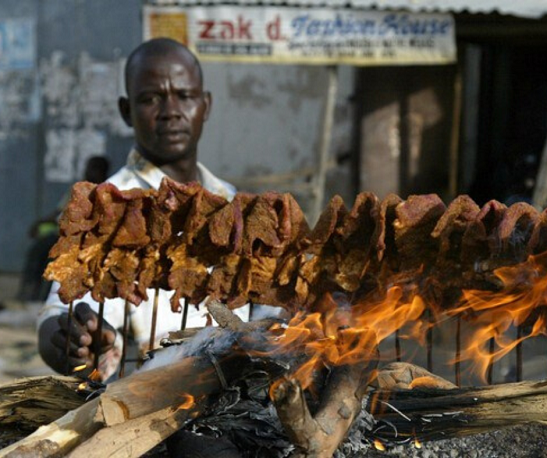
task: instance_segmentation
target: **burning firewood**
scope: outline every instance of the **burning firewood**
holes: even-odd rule
[[[237,415],[222,421],[223,407],[214,407],[213,398],[225,390],[210,359],[190,357],[146,373],[132,375],[111,385],[105,392],[51,424],[42,427],[26,438],[1,450],[0,457],[44,456],[107,456],[117,453],[126,457],[138,457],[188,423],[189,419],[207,415],[205,406],[212,406],[209,417],[212,424],[237,427]],[[367,393],[363,400],[366,421],[362,417],[352,426],[362,428],[359,436],[372,445],[387,447],[393,445],[464,436],[526,423],[547,421],[547,387],[545,382],[524,382],[481,388],[432,389],[418,386],[412,389],[380,389]],[[347,435],[355,415],[362,408],[352,394],[359,396],[363,373],[355,366],[344,368],[333,376],[339,381],[329,385],[318,408],[311,411],[302,390],[290,379],[283,379],[275,391],[274,399],[283,425],[296,447],[294,456],[330,456]],[[227,382],[231,380],[230,365],[241,373],[241,362],[219,360]],[[388,370],[388,376],[397,386],[408,381],[406,374],[399,381],[392,370]],[[424,371],[413,367],[394,370],[404,374],[414,372],[423,378]],[[207,392],[207,396],[200,401],[198,396],[191,398],[190,393]],[[257,423],[266,431],[271,424]],[[39,383],[34,381],[35,393]],[[214,423],[216,414],[221,419]],[[291,447],[286,440],[283,446]]]

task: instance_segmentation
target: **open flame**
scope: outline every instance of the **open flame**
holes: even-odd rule
[[[181,397],[183,401],[179,405],[176,410],[188,410],[194,407],[195,405],[195,397],[188,393],[184,393],[179,396]]]
[[[546,333],[547,310],[543,308],[547,301],[547,254],[530,258],[525,262],[515,266],[501,268],[494,272],[504,286],[498,291],[464,290],[457,302],[448,307],[429,302],[418,293],[419,287],[394,285],[382,295],[377,293],[356,304],[337,303],[330,294],[326,296],[316,310],[294,316],[282,333],[278,328],[271,341],[274,353],[290,353],[298,355],[304,360],[292,375],[306,390],[313,382],[313,375],[319,368],[351,364],[377,359],[379,344],[397,331],[400,339],[414,339],[423,345],[429,329],[460,315],[463,325],[472,331],[451,363],[466,361],[471,363],[473,371],[485,380],[489,366],[510,352],[526,339]],[[414,386],[431,386],[430,380],[417,380]],[[509,332],[520,326],[520,335],[515,339]],[[491,349],[492,339],[496,346]]]
[[[74,367],[73,372],[74,373],[80,372],[86,369],[88,365],[84,364],[79,366]]]
[[[473,370],[485,380],[489,365],[505,356],[527,339],[546,334],[546,311],[544,307],[547,303],[547,254],[532,256],[525,262],[515,266],[499,268],[495,273],[505,286],[498,292],[478,291],[463,291],[461,304],[447,314],[454,316],[459,314],[467,320],[474,330],[460,354],[458,361],[471,361]],[[517,338],[511,336],[511,330],[518,329]],[[495,344],[493,350],[489,347],[491,339]]]
[[[380,440],[376,439],[374,439],[373,444],[376,450],[381,451],[386,451],[386,447],[385,446]]]

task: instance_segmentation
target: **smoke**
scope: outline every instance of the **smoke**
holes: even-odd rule
[[[141,372],[150,370],[171,364],[191,356],[198,356],[208,354],[220,355],[225,354],[232,348],[236,340],[236,333],[217,327],[205,327],[200,331],[191,339],[180,345],[173,345],[154,352],[150,357],[137,372]]]

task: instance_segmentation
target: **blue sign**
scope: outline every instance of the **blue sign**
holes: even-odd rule
[[[31,19],[5,19],[0,21],[0,70],[10,70],[29,69],[34,67],[36,58],[35,21]]]

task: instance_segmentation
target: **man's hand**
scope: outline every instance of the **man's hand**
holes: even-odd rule
[[[48,365],[58,372],[71,374],[76,367],[86,366],[86,373],[93,367],[95,352],[99,344],[101,355],[113,347],[116,335],[114,328],[107,322],[103,320],[101,335],[98,335],[99,323],[99,317],[90,307],[87,303],[81,302],[75,306],[72,319],[69,319],[68,313],[64,313],[58,317],[52,317],[44,321],[39,331],[39,348],[41,356]],[[67,339],[68,341],[68,354],[67,351]]]

